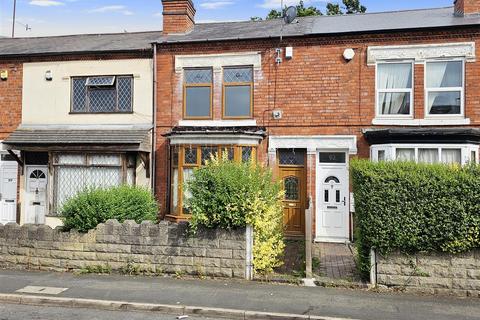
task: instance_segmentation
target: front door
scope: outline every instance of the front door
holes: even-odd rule
[[[48,166],[27,166],[26,173],[26,191],[25,195],[26,209],[26,223],[37,224],[44,224],[47,206],[47,195],[48,173]]]
[[[305,220],[306,198],[306,173],[304,164],[305,162],[305,152],[300,150],[287,149],[283,150],[279,150],[279,171],[284,191],[284,228],[285,236],[290,237],[303,237],[305,234]]]
[[[0,224],[6,224],[10,222],[16,222],[17,202],[17,184],[18,166],[16,161],[8,155],[2,153],[0,164]]]
[[[342,152],[319,152],[319,164],[317,174],[317,197],[318,201],[317,216],[317,240],[331,242],[344,242],[348,241],[349,235],[349,214],[348,207],[349,195],[348,170],[346,160],[347,154]]]

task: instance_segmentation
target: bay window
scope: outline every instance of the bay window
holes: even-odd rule
[[[413,113],[413,63],[409,62],[398,62],[393,63],[389,62],[377,63],[376,95],[377,103],[377,116],[382,117],[411,117]]]
[[[254,160],[256,156],[256,147],[252,146],[223,145],[217,146],[181,145],[172,147],[171,154],[171,166],[170,205],[170,211],[171,215],[180,217],[189,215],[188,205],[186,205],[188,198],[192,196],[185,187],[186,184],[191,177],[195,169],[205,165],[206,161],[210,160],[212,156],[220,154],[231,161],[245,162]]]
[[[469,144],[455,145],[441,144],[443,145],[421,144],[410,145],[408,144],[387,144],[385,145],[372,145],[371,150],[371,159],[374,161],[408,161],[433,164],[435,163],[454,164],[464,165],[471,162],[478,163],[478,146]]]
[[[464,63],[461,59],[457,61],[435,61],[426,63],[426,86],[425,90],[426,102],[426,116],[453,115],[463,116],[464,110]]]
[[[53,155],[54,181],[53,191],[54,201],[54,212],[58,212],[61,207],[68,199],[87,188],[106,188],[126,184],[135,185],[136,156],[132,154],[95,154],[73,153],[59,153]]]

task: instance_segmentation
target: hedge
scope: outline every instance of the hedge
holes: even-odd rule
[[[100,223],[106,222],[109,219],[116,219],[120,222],[127,220],[135,220],[138,224],[145,220],[157,221],[158,206],[156,201],[151,192],[145,188],[123,185],[125,186],[114,187],[106,189],[87,189],[66,201],[61,210],[61,215],[64,225],[64,230],[76,229],[81,232],[85,232],[96,227]]]
[[[470,165],[464,167],[438,164],[434,165],[405,162],[371,162],[367,160],[352,160],[351,165],[351,173],[355,200],[356,240],[362,274],[366,275],[369,271],[369,256],[370,248],[375,248],[380,254],[387,255],[395,250],[409,255],[418,252],[444,252],[456,254],[480,247],[480,166]]]
[[[252,225],[254,230],[253,263],[255,271],[260,274],[266,274],[282,264],[278,256],[283,254],[284,247],[283,236],[283,209],[282,205],[283,193],[280,183],[273,181],[270,171],[253,163],[237,163],[223,159],[214,158],[206,162],[205,166],[195,170],[192,179],[188,182],[187,187],[192,196],[187,202],[187,206],[192,216],[190,223],[193,231],[199,227],[233,229]]]

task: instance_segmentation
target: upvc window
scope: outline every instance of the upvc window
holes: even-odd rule
[[[132,112],[133,104],[133,76],[104,76],[82,77],[72,77],[71,113],[127,113]]]
[[[186,184],[191,177],[195,169],[205,165],[206,161],[210,160],[212,156],[220,154],[226,156],[228,160],[232,161],[241,162],[254,161],[256,157],[256,146],[234,146],[230,145],[216,146],[198,146],[186,145],[184,146],[176,146],[172,148],[171,165],[170,208],[170,214],[177,216],[182,216],[189,215],[189,210],[185,203],[192,196],[185,187]]]
[[[53,158],[54,176],[54,210],[57,212],[68,199],[80,192],[86,188],[106,188],[123,184],[135,185],[135,176],[136,156],[132,154],[111,154],[73,153],[56,153]]]
[[[382,62],[377,64],[376,83],[377,116],[382,117],[409,117],[413,116],[413,63],[409,62]]]
[[[435,61],[426,63],[426,87],[425,91],[426,101],[426,116],[451,115],[457,115],[462,116],[464,113],[464,60],[458,60],[456,61]]]
[[[200,69],[186,69],[184,72],[184,119],[212,119],[212,96],[213,72],[211,68],[202,68]]]
[[[252,118],[253,94],[253,67],[229,67],[223,69],[223,118]]]

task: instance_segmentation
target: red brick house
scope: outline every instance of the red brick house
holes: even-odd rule
[[[194,3],[190,0],[164,0],[164,33],[155,45],[157,78],[155,131],[156,141],[156,193],[162,203],[163,214],[167,219],[179,220],[188,219],[188,209],[183,204],[183,181],[212,153],[227,149],[231,158],[241,162],[252,157],[274,170],[276,176],[282,179],[286,191],[284,219],[287,236],[303,236],[305,227],[304,212],[310,197],[315,219],[313,234],[316,241],[344,242],[351,238],[351,212],[355,210],[349,188],[348,162],[351,157],[370,158],[375,161],[400,159],[426,162],[465,163],[478,160],[478,147],[480,140],[480,65],[477,58],[480,36],[480,0],[457,0],[454,7],[340,16],[299,17],[290,25],[280,20],[195,24]]]

